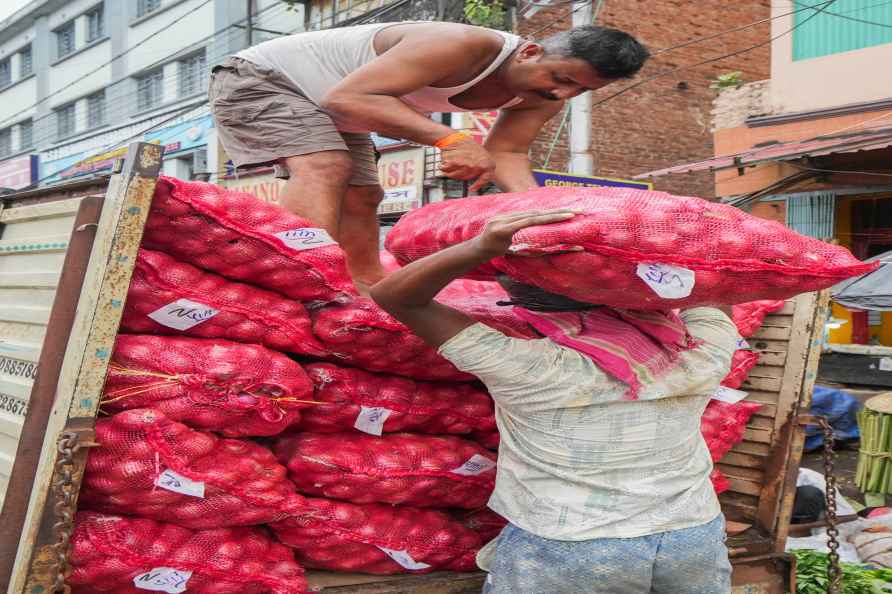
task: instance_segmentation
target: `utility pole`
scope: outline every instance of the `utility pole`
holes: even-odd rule
[[[246,27],[247,47],[253,46],[253,33],[254,25],[253,21],[254,9],[254,0],[246,0],[246,10],[247,14],[246,19]]]
[[[592,133],[592,113],[591,92],[586,92],[570,100],[570,157],[569,172],[585,176],[594,174],[593,157],[591,151]],[[593,13],[592,0],[580,0],[573,3],[572,22],[573,27],[593,24]]]

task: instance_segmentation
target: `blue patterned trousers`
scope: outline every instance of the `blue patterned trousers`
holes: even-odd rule
[[[511,524],[506,527],[499,537],[488,577],[482,594],[729,594],[731,590],[731,568],[725,543],[725,519],[721,516],[704,525],[634,538],[609,538],[584,541],[558,541],[538,537]]]

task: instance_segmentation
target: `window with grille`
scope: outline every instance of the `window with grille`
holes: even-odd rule
[[[12,82],[11,59],[9,58],[0,61],[0,87],[8,85]]]
[[[29,119],[19,123],[19,132],[20,144],[19,149],[22,150],[28,149],[32,147],[34,143],[33,132],[33,121]]]
[[[138,0],[137,5],[137,17],[140,17],[152,12],[160,8],[161,4],[161,0]]]
[[[207,66],[205,52],[200,53],[178,61],[179,86],[178,93],[178,97],[187,97],[198,93],[204,90],[207,77]]]
[[[137,78],[138,92],[138,110],[143,111],[157,106],[161,104],[163,97],[163,71],[157,70]]]
[[[103,6],[101,5],[86,13],[87,25],[87,41],[88,43],[99,39],[104,36],[104,15]]]
[[[31,45],[29,45],[18,52],[20,60],[20,77],[23,78],[32,74],[33,68]]]
[[[57,129],[57,137],[60,139],[70,136],[75,133],[75,104],[73,103],[66,106],[56,109]]]
[[[74,21],[70,21],[55,31],[57,46],[57,58],[61,58],[71,53],[75,50],[75,26]]]
[[[12,128],[7,128],[0,131],[0,157],[4,157],[10,155],[12,152]]]
[[[105,90],[87,96],[87,122],[88,128],[92,128],[104,125],[106,122],[106,109]]]

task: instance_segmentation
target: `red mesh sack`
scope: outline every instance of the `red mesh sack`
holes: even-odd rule
[[[273,448],[280,462],[287,466],[290,477],[300,492],[358,503],[385,503],[410,505],[418,507],[448,507],[475,509],[485,505],[494,487],[496,462],[495,455],[475,443],[455,437],[406,434],[390,434],[378,437],[357,433],[323,434],[302,433],[279,438]]]
[[[717,469],[714,469],[710,475],[710,480],[717,495],[727,491],[730,487],[730,483],[726,477]]]
[[[386,372],[419,379],[434,380],[474,380],[473,376],[461,372],[402,324],[376,305],[371,299],[359,298],[347,304],[330,305],[311,311],[314,334],[330,353],[326,358],[334,357],[342,362],[371,371]]]
[[[144,594],[148,591],[185,592],[192,594],[302,594],[307,591],[304,570],[295,562],[292,550],[271,540],[263,531],[253,528],[233,528],[197,531],[142,518],[131,518],[80,511],[76,517],[71,543],[69,584],[73,594]]]
[[[536,332],[525,322],[514,315],[511,307],[496,305],[500,301],[507,301],[511,298],[504,289],[496,282],[457,279],[446,286],[436,297],[437,301],[461,311],[481,322],[486,324],[512,337],[529,339],[538,338]],[[389,273],[400,268],[399,264],[389,252],[381,250],[381,259],[385,270]]]
[[[737,304],[732,307],[732,318],[741,336],[745,338],[753,336],[757,330],[761,327],[767,314],[777,311],[783,308],[785,304],[785,300],[761,300],[759,301],[749,302]]]
[[[84,508],[104,512],[142,516],[195,529],[203,529],[266,523],[303,509],[304,501],[286,476],[287,472],[268,449],[251,441],[226,438],[194,430],[170,420],[153,409],[135,409],[97,420],[96,439],[102,446],[90,450],[79,501]]]
[[[760,357],[759,353],[750,350],[738,349],[733,353],[730,372],[721,383],[724,386],[735,389],[739,388],[747,378],[749,373],[758,363]]]
[[[314,356],[323,356],[326,350],[315,338],[311,330],[309,317],[302,303],[282,297],[275,293],[244,284],[233,282],[215,274],[204,272],[186,263],[178,262],[166,254],[140,249],[130,286],[121,324],[121,330],[129,333],[170,335],[179,334],[209,338],[220,338],[240,342],[261,344],[272,349]]]
[[[445,201],[406,213],[387,236],[386,247],[401,263],[412,261],[478,235],[488,220],[502,213],[570,207],[584,213],[566,222],[523,229],[515,235],[512,251],[471,274],[475,279],[490,276],[495,268],[518,281],[582,301],[636,309],[667,309],[719,303],[738,303],[760,299],[780,299],[830,286],[838,281],[873,270],[878,264],[861,263],[847,249],[798,234],[780,223],[757,218],[731,206],[658,192],[621,188],[542,188],[520,193]],[[684,267],[684,272],[665,266]]]
[[[487,449],[497,451],[500,443],[500,436],[498,430],[495,429],[491,431],[478,431],[471,434],[470,438]]]
[[[111,412],[137,408],[156,408],[168,418],[198,429],[215,431],[230,437],[276,435],[300,419],[300,409],[308,406],[313,397],[313,385],[300,365],[283,355],[260,346],[213,339],[121,334],[117,338],[104,390],[103,410]]]
[[[708,404],[701,418],[701,431],[714,462],[719,461],[735,445],[740,443],[743,439],[747,424],[754,413],[762,406],[757,402],[741,401],[733,404],[711,399]]]
[[[180,260],[235,280],[265,288],[304,302],[345,300],[356,293],[347,270],[344,254],[336,244],[322,242],[318,248],[306,249],[314,243],[302,240],[305,230],[315,225],[278,207],[262,201],[250,194],[207,183],[182,181],[162,175],[157,184],[142,243],[147,248],[165,252]]]
[[[468,572],[477,570],[475,557],[482,544],[480,536],[445,513],[437,510],[379,504],[356,504],[325,499],[310,498],[306,501],[313,512],[287,518],[271,525],[278,539],[283,543],[294,548],[298,561],[306,567],[338,571],[377,574],[425,573],[437,570],[444,570]]]
[[[434,382],[417,381],[402,377],[374,373],[327,363],[313,363],[305,366],[306,373],[315,385],[315,399],[323,403],[302,411],[300,422],[294,426],[303,431],[326,433],[349,431],[356,429],[374,435],[406,431],[431,434],[465,434],[475,430],[495,430],[494,404],[485,390],[474,383]]]
[[[453,516],[465,526],[477,533],[481,538],[484,544],[489,542],[497,537],[508,523],[505,518],[488,508],[482,508],[477,510],[453,512]]]
[[[437,301],[461,311],[478,321],[514,338],[531,339],[539,338],[538,334],[524,321],[517,317],[510,306],[499,306],[497,302],[510,300],[509,294],[496,282],[479,281],[464,279],[458,279],[445,287],[436,297]]]

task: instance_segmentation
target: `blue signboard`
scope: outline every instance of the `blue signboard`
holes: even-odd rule
[[[619,187],[625,187],[646,190],[652,190],[653,184],[648,182],[620,179],[596,176],[584,176],[561,172],[546,170],[534,169],[533,174],[538,184],[544,187],[596,187],[600,186]]]

